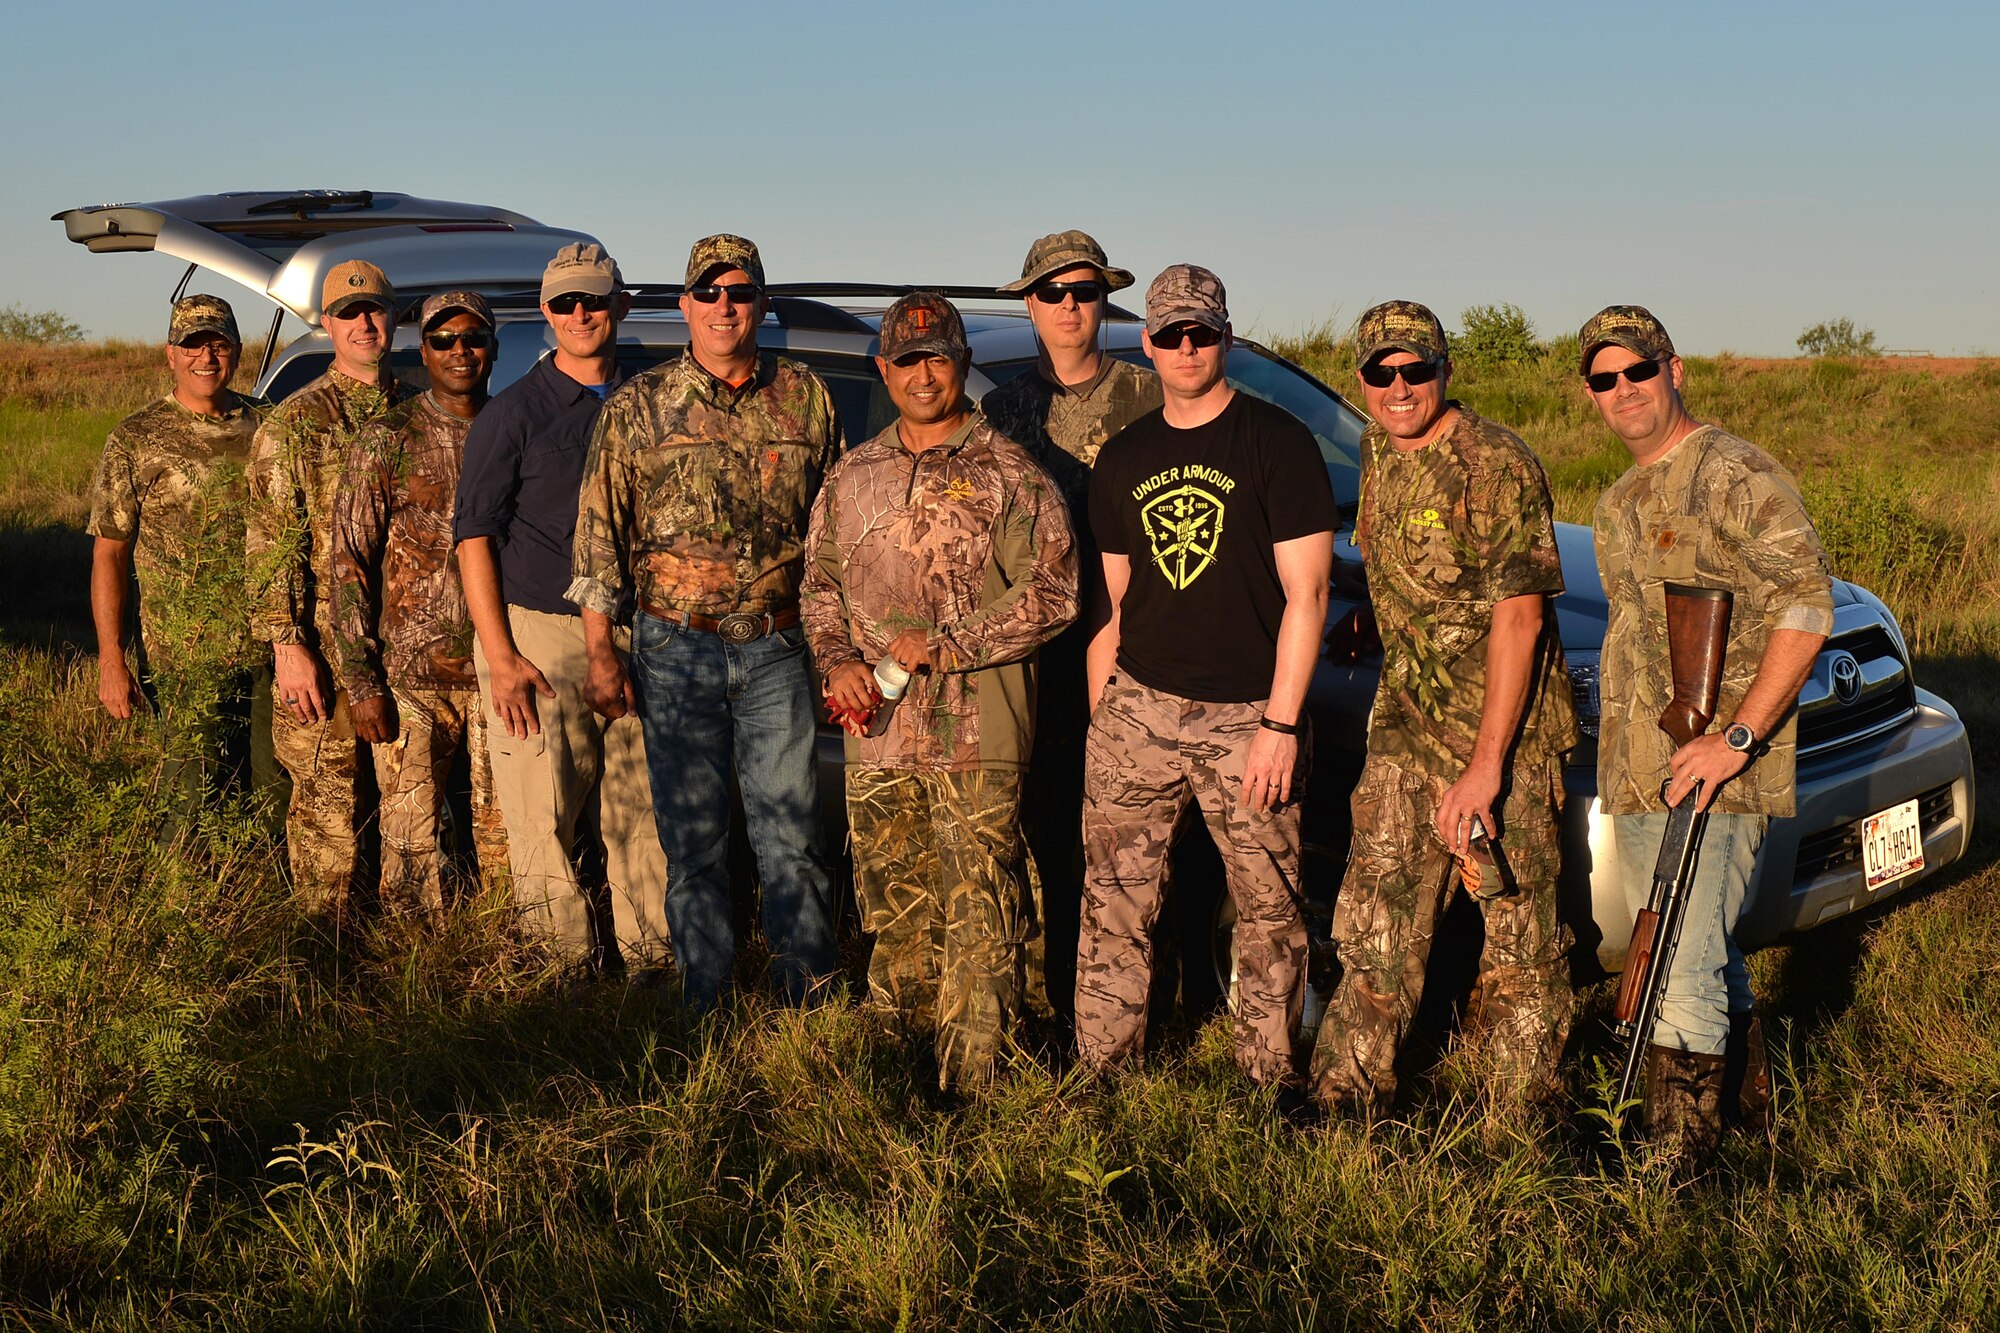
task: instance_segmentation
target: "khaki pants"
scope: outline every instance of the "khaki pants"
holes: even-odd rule
[[[522,740],[510,736],[492,709],[491,672],[483,651],[475,644],[475,662],[486,719],[495,793],[504,822],[515,899],[525,934],[544,941],[566,958],[581,959],[606,943],[572,856],[580,823],[593,824],[602,844],[614,937],[628,965],[664,963],[669,955],[665,905],[667,869],[656,826],[640,721],[634,714],[609,723],[592,711],[582,695],[587,663],[581,618],[507,606],[516,649],[539,668],[557,694],[553,699],[535,694],[541,731]],[[618,631],[621,652],[630,646],[627,633]]]
[[[281,700],[273,699],[272,743],[275,754],[292,779],[286,822],[288,857],[295,895],[307,912],[344,911],[350,904],[363,863],[360,831],[372,811],[363,806],[356,740],[349,714],[345,690],[334,696],[331,718],[301,725]]]
[[[481,883],[490,888],[501,881],[500,867],[507,862],[507,843],[494,793],[487,741],[487,723],[476,689],[428,689],[400,687],[393,689],[399,730],[395,742],[371,746],[380,798],[379,825],[382,847],[382,901],[390,910],[437,910],[444,904],[446,855],[440,836],[449,818],[448,781],[456,756],[463,750],[468,759],[471,791],[471,837]]]

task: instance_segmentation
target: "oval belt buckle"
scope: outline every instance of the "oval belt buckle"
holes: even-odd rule
[[[746,644],[760,636],[763,617],[742,613],[733,613],[722,618],[719,624],[719,636],[727,643],[734,645]]]

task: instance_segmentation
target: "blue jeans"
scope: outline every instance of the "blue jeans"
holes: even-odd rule
[[[1767,816],[1710,812],[1700,846],[1681,935],[1672,963],[1651,1044],[1701,1054],[1723,1054],[1728,1042],[1730,1013],[1749,1013],[1755,1007],[1743,955],[1732,934],[1742,916],[1759,849],[1768,826]],[[1619,872],[1628,903],[1635,914],[1646,906],[1667,815],[1663,812],[1615,816]]]
[[[687,1007],[697,1013],[714,1007],[730,984],[736,948],[727,860],[732,766],[742,795],[750,840],[755,850],[774,989],[787,1002],[799,1002],[837,966],[831,879],[818,828],[814,700],[802,630],[795,626],[740,645],[640,613],[635,620],[630,671],[638,698],[656,818],[668,865],[666,916]]]

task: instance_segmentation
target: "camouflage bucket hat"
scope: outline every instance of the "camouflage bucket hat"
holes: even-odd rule
[[[561,247],[545,269],[540,291],[540,302],[545,304],[554,297],[571,293],[601,296],[609,295],[624,286],[622,276],[616,264],[597,243],[579,242]]]
[[[880,333],[880,356],[891,362],[918,352],[939,355],[960,361],[967,355],[968,345],[963,320],[954,305],[941,295],[931,292],[915,292],[900,298],[884,313]]]
[[[456,290],[434,294],[422,304],[419,320],[419,331],[428,332],[434,323],[454,312],[471,313],[490,329],[494,328],[494,319],[490,306],[484,297],[478,293],[465,290]]]
[[[1224,285],[1214,272],[1193,264],[1175,264],[1162,271],[1150,284],[1146,296],[1146,330],[1149,335],[1176,324],[1194,322],[1219,330],[1225,329],[1229,322]]]
[[[196,334],[205,333],[219,334],[240,348],[241,339],[231,306],[223,299],[212,295],[198,294],[184,297],[174,303],[171,309],[168,343],[177,347]]]
[[[349,307],[360,303],[370,303],[392,312],[396,309],[396,292],[381,268],[367,260],[349,260],[335,266],[328,272],[322,287],[321,309],[325,316],[338,316]]]
[[[1580,329],[1580,373],[1587,374],[1595,352],[1608,344],[1620,346],[1643,358],[1656,359],[1675,355],[1674,347],[1663,325],[1645,308],[1634,305],[1615,305],[1607,307],[1590,318]]]
[[[1377,305],[1364,312],[1356,324],[1353,336],[1358,364],[1364,365],[1385,352],[1402,351],[1428,361],[1441,360],[1448,356],[1448,343],[1443,325],[1428,307],[1413,301],[1391,300]]]
[[[761,288],[765,285],[765,278],[758,249],[755,244],[739,236],[728,234],[716,234],[697,241],[691,248],[684,283],[688,286],[697,285],[717,269],[737,268],[748,275],[753,283]]]
[[[1110,291],[1132,286],[1136,279],[1129,271],[1110,266],[1103,248],[1088,234],[1079,230],[1067,230],[1041,237],[1030,247],[1018,280],[996,288],[1000,293],[1025,294],[1056,273],[1079,266],[1088,266],[1097,269]]]

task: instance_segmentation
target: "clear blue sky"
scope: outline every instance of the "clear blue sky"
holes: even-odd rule
[[[0,59],[0,303],[62,310],[95,334],[157,337],[178,264],[156,255],[87,255],[46,218],[61,208],[228,189],[371,188],[499,204],[603,237],[631,279],[674,280],[693,237],[733,229],[760,242],[771,277],[988,282],[1013,278],[1031,238],[1065,226],[1088,228],[1142,281],[1171,261],[1200,261],[1223,275],[1238,327],[1269,334],[1352,317],[1379,298],[1419,298],[1453,323],[1468,304],[1513,301],[1550,334],[1617,300],[1652,306],[1687,351],[1787,354],[1806,325],[1847,314],[1891,347],[1999,354],[2000,5],[1388,5],[794,4],[614,6],[556,3],[13,6]]]

